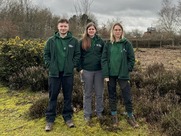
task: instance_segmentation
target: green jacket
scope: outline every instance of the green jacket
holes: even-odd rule
[[[117,55],[120,55],[121,59],[120,67],[118,77],[118,79],[128,80],[130,79],[129,74],[133,69],[135,62],[135,57],[133,48],[131,43],[125,38],[119,42],[121,47],[120,54]],[[101,61],[103,73],[103,75],[105,78],[110,76],[110,60],[111,52],[111,48],[113,45],[111,42],[107,42],[105,46],[104,47]]]
[[[65,54],[64,72],[64,76],[74,75],[73,74],[73,70],[75,66],[76,68],[78,64],[80,59],[80,48],[78,42],[78,40],[72,36],[72,35],[69,31],[66,37],[65,36],[67,43],[67,48]],[[57,77],[59,76],[58,61],[57,48],[56,44],[62,42],[59,42],[60,38],[57,35],[57,31],[54,36],[53,36],[48,39],[44,48],[44,61],[46,66],[48,67],[49,71],[49,76],[52,77]]]
[[[78,71],[81,71],[79,70],[84,69],[90,71],[94,71],[101,70],[101,58],[104,46],[104,41],[97,35],[95,35],[94,38],[91,39],[91,47],[87,50],[82,49],[82,39],[80,42],[81,54],[79,69]]]

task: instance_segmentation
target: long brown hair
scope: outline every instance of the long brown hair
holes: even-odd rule
[[[123,27],[120,23],[116,23],[112,26],[110,36],[110,40],[112,43],[115,42],[115,36],[113,35],[113,31],[116,25],[117,26],[118,25],[122,30],[123,32]],[[122,32],[122,36],[120,38],[122,39],[124,35]]]
[[[81,44],[82,48],[82,49],[87,50],[89,47],[90,49],[91,43],[91,39],[88,34],[88,28],[92,26],[96,29],[96,33],[97,31],[96,25],[92,22],[91,22],[89,23],[88,23],[84,32],[82,39],[82,46]]]

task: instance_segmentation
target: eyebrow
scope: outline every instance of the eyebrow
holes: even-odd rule
[[[115,30],[123,30],[121,29],[112,29]]]

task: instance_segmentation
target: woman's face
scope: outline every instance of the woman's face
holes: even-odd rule
[[[87,32],[90,38],[91,37],[92,39],[92,36],[93,38],[96,32],[96,30],[94,26],[90,26],[89,28],[88,26]]]
[[[116,25],[113,29],[113,34],[116,39],[120,39],[121,38],[123,33],[122,28],[118,25]]]

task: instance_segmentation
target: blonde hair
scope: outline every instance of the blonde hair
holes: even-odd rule
[[[124,36],[123,32],[124,34],[123,29],[123,28],[121,24],[120,23],[116,23],[112,26],[110,34],[110,40],[112,43],[115,42],[116,38],[115,40],[115,37],[113,33],[115,26],[118,26],[116,25],[120,26],[120,27],[122,30],[122,34],[120,38],[122,39]]]
[[[93,22],[89,22],[91,23],[88,23],[84,32],[82,40],[82,45],[81,45],[84,50],[88,50],[86,49],[90,48],[91,44],[91,39],[88,34],[88,28],[92,26],[96,29],[96,33],[97,32],[97,28],[95,24]]]

